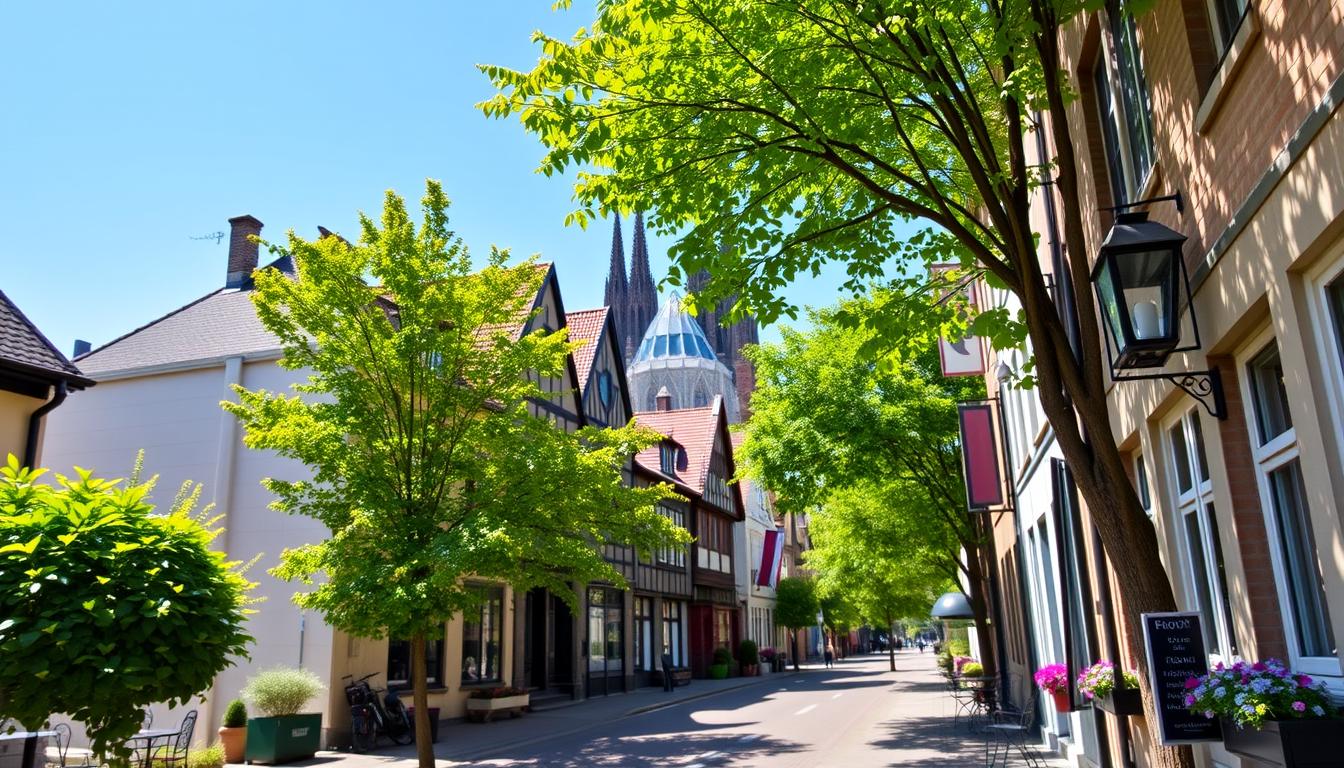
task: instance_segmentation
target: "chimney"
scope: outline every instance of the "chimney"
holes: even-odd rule
[[[225,288],[240,288],[250,281],[251,275],[258,265],[259,245],[248,238],[252,236],[259,236],[263,226],[261,221],[250,215],[244,215],[229,219],[231,229]]]
[[[756,386],[754,374],[754,364],[744,356],[739,356],[735,364],[734,381],[738,399],[741,422],[749,421],[751,413],[750,404],[751,396]]]
[[[74,342],[73,353],[72,358],[77,358],[88,353],[91,349],[91,343],[88,341],[80,339],[76,339]]]
[[[657,411],[668,411],[672,410],[672,398],[668,389],[664,385],[658,392],[655,399]]]

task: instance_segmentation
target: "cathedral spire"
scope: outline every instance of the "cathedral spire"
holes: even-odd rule
[[[636,333],[634,329],[629,329],[628,294],[628,289],[620,214],[616,212],[614,219],[609,271],[605,285],[604,302],[612,311],[618,335],[618,339],[628,334]]]
[[[646,239],[642,212],[636,212],[635,216],[630,269],[627,327],[622,333],[628,334],[635,340],[641,339],[658,310],[657,293],[652,276]]]

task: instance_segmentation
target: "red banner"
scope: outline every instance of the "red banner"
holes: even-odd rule
[[[1004,504],[1003,485],[995,436],[995,429],[992,405],[988,403],[962,403],[958,405],[964,470],[968,508],[972,510],[983,510]]]

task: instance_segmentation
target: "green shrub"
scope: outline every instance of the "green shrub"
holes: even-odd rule
[[[937,666],[946,674],[950,674],[954,664],[954,659],[953,655],[948,649],[944,648],[937,656]]]
[[[731,652],[725,647],[722,646],[715,649],[713,655],[713,665],[727,665],[731,663],[732,659]]]
[[[315,674],[306,670],[281,667],[263,671],[250,678],[242,692],[243,697],[265,716],[280,716],[296,714],[312,699],[325,690],[323,683]]]
[[[186,768],[222,768],[225,764],[225,753],[222,745],[217,743],[208,747],[193,746],[188,756]]]
[[[983,676],[984,670],[983,665],[978,662],[968,662],[962,666],[961,673],[962,677],[978,677]]]
[[[222,726],[228,728],[245,727],[247,720],[247,713],[245,703],[240,699],[234,699],[228,705],[222,720]]]
[[[958,638],[949,638],[944,647],[954,656],[965,656],[970,655],[970,650],[969,643],[966,639]]]
[[[742,665],[753,666],[759,664],[759,652],[757,643],[752,640],[748,639],[742,641],[739,646],[738,658]]]

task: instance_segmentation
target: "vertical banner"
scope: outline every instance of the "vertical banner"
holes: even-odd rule
[[[1168,746],[1222,740],[1220,722],[1189,711],[1185,704],[1187,679],[1207,674],[1207,657],[1204,648],[1200,614],[1196,612],[1142,613],[1145,646],[1162,746]]]
[[[782,563],[783,541],[783,535],[781,530],[765,531],[762,553],[757,575],[756,586],[773,588],[777,585],[778,575]]]
[[[968,335],[954,342],[944,337],[939,337],[939,347],[942,375],[946,377],[979,376],[986,372],[985,358],[982,340],[978,337]],[[968,284],[953,290],[944,290],[939,299],[939,303],[954,301],[963,305],[972,312],[977,306],[972,285]],[[948,274],[960,268],[955,265],[941,264],[932,266],[930,270],[931,280],[937,282]]]
[[[1004,504],[1003,486],[994,426],[993,405],[986,403],[958,403],[958,410],[968,509],[972,511],[981,511]]]

